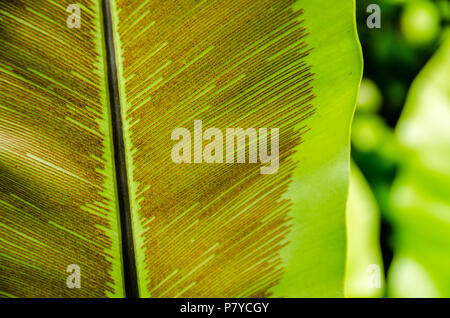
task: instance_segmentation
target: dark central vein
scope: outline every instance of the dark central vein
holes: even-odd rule
[[[126,296],[133,298],[139,297],[133,238],[128,183],[126,164],[120,101],[119,95],[117,74],[112,21],[110,0],[103,0],[102,4],[103,10],[105,37],[107,54],[108,74],[108,81],[111,110],[113,133],[114,151],[116,174],[117,189],[120,214],[122,245],[122,252],[124,271],[124,280]]]

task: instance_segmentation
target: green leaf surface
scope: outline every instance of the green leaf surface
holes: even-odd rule
[[[346,259],[346,202],[349,174],[349,130],[362,71],[362,60],[355,28],[354,0],[213,1],[137,1],[111,0],[114,37],[134,245],[134,251],[125,251],[136,260],[139,294],[143,297],[343,297]],[[100,0],[79,0],[82,11],[82,28],[69,30],[66,25],[68,1],[40,3],[30,0],[0,2],[0,203],[0,297],[124,297],[122,247],[114,157],[119,148],[113,144],[103,20]],[[260,174],[261,164],[175,164],[171,158],[173,129],[184,127],[193,132],[193,120],[202,120],[203,130],[214,127],[224,132],[226,128],[280,128],[280,164],[276,174]],[[81,289],[66,288],[67,268],[71,264],[80,265],[82,276]]]
[[[395,233],[394,244],[394,258],[389,275],[389,294],[394,297],[450,297],[450,291],[450,202],[450,128],[449,124],[450,118],[450,36],[448,36],[439,50],[417,77],[412,86],[396,131],[397,140],[402,147],[401,169],[392,189],[391,198],[392,210],[389,216],[393,221]]]

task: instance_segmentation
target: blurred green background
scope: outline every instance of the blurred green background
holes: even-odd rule
[[[347,293],[350,297],[450,297],[450,0],[357,0],[357,13],[358,29],[364,57],[364,78],[361,85],[359,99],[352,129],[352,175],[348,208],[349,239]],[[368,28],[367,21],[373,12],[367,10],[370,4],[376,4],[380,7],[381,28]],[[377,267],[381,276],[378,281]]]

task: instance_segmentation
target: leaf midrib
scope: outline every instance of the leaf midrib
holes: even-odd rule
[[[126,297],[133,298],[138,298],[139,294],[133,236],[129,192],[124,140],[123,128],[117,73],[116,55],[114,41],[112,16],[110,0],[103,0],[102,5],[104,37],[106,53],[107,69],[107,76],[109,95],[109,101],[111,109],[111,113],[112,135],[114,151],[114,164],[115,168],[118,203],[120,218],[121,233],[122,253],[123,275],[125,292]]]

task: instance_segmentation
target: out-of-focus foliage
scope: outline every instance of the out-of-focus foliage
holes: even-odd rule
[[[352,141],[354,147],[362,152],[376,152],[384,146],[388,142],[391,137],[392,133],[390,128],[386,124],[384,120],[380,117],[376,115],[370,114],[361,114],[356,116],[353,123],[352,136]]]
[[[401,31],[406,40],[413,45],[424,46],[433,42],[438,36],[440,29],[440,14],[439,9],[436,5],[429,1],[423,0],[418,1],[411,1],[407,3],[401,17]]]
[[[360,88],[359,97],[357,106],[359,111],[364,112],[375,112],[379,110],[382,104],[382,95],[378,87],[372,80],[368,78],[364,78],[361,83]]]
[[[384,282],[382,258],[379,243],[379,230],[380,216],[377,204],[366,181],[356,165],[352,164],[351,172],[349,196],[347,206],[347,238],[348,242],[346,284],[346,297],[379,297],[383,296],[384,288]]]
[[[352,132],[352,155],[371,188],[382,216],[381,238],[384,266],[389,274],[388,284],[390,296],[449,296],[450,248],[449,241],[450,195],[449,191],[450,147],[449,141],[450,105],[448,100],[450,92],[448,87],[450,80],[448,44],[450,33],[450,0],[358,0],[358,29],[364,53],[365,72]],[[369,29],[366,24],[368,4],[379,4],[381,11],[381,29]],[[424,68],[433,55],[431,62]],[[435,52],[441,47],[440,53]]]
[[[395,227],[394,258],[390,271],[389,295],[396,297],[423,297],[450,296],[450,80],[450,35],[441,48],[421,73],[412,86],[396,131],[397,140],[404,150],[400,159],[400,171],[392,189],[392,207],[390,216]]]

